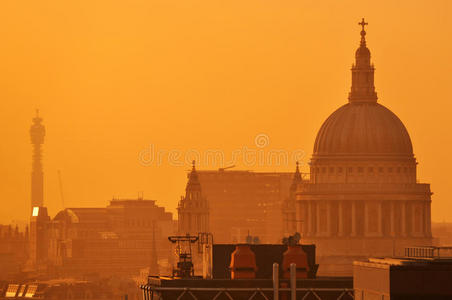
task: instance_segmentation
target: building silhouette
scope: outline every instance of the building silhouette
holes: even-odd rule
[[[61,211],[48,223],[48,255],[49,265],[56,274],[81,278],[89,275],[103,278],[115,275],[129,278],[140,273],[141,269],[149,269],[150,274],[157,275],[161,272],[169,274],[171,267],[171,246],[167,239],[175,230],[171,213],[165,211],[163,207],[158,206],[154,200],[140,199],[113,199],[107,207],[101,208],[67,208]]]
[[[178,206],[179,222],[179,232],[183,234],[188,233],[195,234],[199,232],[208,231],[212,233],[216,243],[242,243],[247,241],[250,237],[262,243],[280,243],[284,235],[294,234],[296,230],[295,203],[295,192],[297,184],[301,181],[301,174],[297,166],[295,174],[287,172],[259,172],[223,169],[215,170],[192,170],[188,177],[186,196],[181,199]],[[209,223],[200,223],[196,220],[207,220]]]
[[[0,225],[0,263],[1,269],[0,276],[0,280],[5,280],[18,277],[26,263],[28,256],[29,231],[27,226],[24,232],[20,232],[18,226],[13,227],[12,225]]]
[[[48,229],[50,218],[48,215],[47,209],[44,205],[43,180],[42,150],[42,146],[44,142],[45,132],[45,128],[42,124],[42,118],[38,116],[40,111],[36,110],[36,115],[30,128],[30,136],[33,147],[31,185],[31,208],[29,240],[29,260],[27,266],[28,269],[39,273],[46,272],[48,253]]]
[[[371,54],[366,45],[366,32],[364,28],[367,24],[363,20],[360,24],[362,28],[360,45],[355,54],[356,61],[352,68],[352,84],[348,102],[330,115],[320,128],[315,141],[313,154],[310,165],[310,181],[300,185],[297,194],[297,218],[303,220],[299,225],[299,230],[307,243],[311,242],[317,245],[321,274],[351,274],[351,261],[360,257],[398,255],[405,246],[430,245],[432,241],[430,213],[431,197],[430,184],[417,183],[416,168],[417,164],[408,132],[398,117],[384,106],[378,103],[374,85],[374,67],[371,63]]]
[[[30,134],[31,142],[33,146],[32,166],[31,181],[31,207],[38,207],[44,205],[43,184],[42,152],[41,146],[44,142],[45,132],[45,128],[42,124],[42,118],[39,117],[39,112],[37,109],[35,118],[33,118],[33,123],[30,129]]]
[[[207,199],[203,195],[196,168],[195,167],[195,162],[193,161],[192,169],[188,177],[188,180],[185,191],[185,196],[182,197],[178,205],[178,229],[180,233],[184,234],[188,233],[192,235],[196,235],[200,232],[209,232],[210,223],[209,220],[209,207]]]
[[[172,254],[171,247],[166,237],[173,234],[175,230],[172,215],[162,207],[158,206],[154,200],[136,199],[113,199],[107,207],[93,208],[88,207],[76,208],[67,208],[57,213],[52,219],[44,205],[43,188],[42,146],[44,141],[45,131],[42,121],[37,112],[30,130],[30,134],[33,147],[33,160],[31,194],[32,212],[30,218],[30,229],[26,239],[29,243],[28,260],[24,267],[18,269],[38,278],[47,278],[53,276],[67,276],[75,278],[84,278],[88,276],[94,276],[98,278],[104,278],[112,276],[120,276],[131,278],[146,269],[151,274],[157,275],[161,271],[169,273],[171,268]]]
[[[48,265],[49,257],[49,252],[50,218],[48,214],[47,208],[42,206],[34,206],[30,220],[29,247],[29,263],[27,267],[28,269],[33,271],[38,275],[42,275],[46,273]]]

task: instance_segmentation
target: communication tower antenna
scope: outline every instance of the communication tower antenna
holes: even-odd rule
[[[65,208],[64,202],[64,198],[63,189],[62,180],[61,171],[59,170],[57,171],[58,175],[59,187],[60,192],[60,196],[63,209]]]

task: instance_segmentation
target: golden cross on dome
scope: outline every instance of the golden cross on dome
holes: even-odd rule
[[[362,26],[362,31],[366,30],[365,29],[365,26],[368,25],[367,21],[366,23],[364,18],[363,17],[362,20],[360,23],[357,24]]]

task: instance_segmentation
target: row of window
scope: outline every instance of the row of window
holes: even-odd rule
[[[329,173],[343,173],[345,169],[348,174],[355,172],[360,173],[364,173],[364,172],[366,168],[362,167],[346,167],[348,168],[342,167],[315,167],[317,168],[313,168],[313,172],[316,173],[327,173],[327,169]],[[367,167],[367,172],[370,173],[383,173],[385,172],[390,173],[406,173],[410,172],[412,168],[408,167],[402,167]]]
[[[125,223],[126,226],[131,227],[149,227],[153,226],[153,225],[155,221],[151,220],[126,220]]]

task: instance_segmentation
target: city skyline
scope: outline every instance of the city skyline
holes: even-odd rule
[[[52,214],[61,209],[60,192],[57,173],[61,169],[66,207],[83,206],[102,207],[113,197],[132,197],[141,192],[174,212],[186,182],[185,172],[191,165],[143,165],[139,158],[141,152],[152,144],[160,149],[199,150],[219,149],[228,153],[245,146],[257,149],[255,137],[260,134],[268,135],[269,143],[265,149],[301,150],[305,152],[301,164],[302,171],[307,173],[315,135],[325,118],[346,100],[351,81],[349,72],[359,30],[356,25],[363,13],[354,8],[349,12],[333,16],[331,11],[325,16],[306,16],[300,6],[298,11],[289,11],[289,6],[261,3],[262,18],[246,20],[246,12],[251,12],[252,7],[247,7],[235,19],[232,11],[219,12],[220,6],[210,18],[197,10],[200,24],[195,23],[195,17],[184,19],[180,11],[179,20],[201,31],[190,37],[188,28],[164,27],[163,32],[172,33],[173,41],[150,25],[165,24],[163,18],[151,21],[142,16],[124,28],[119,27],[125,24],[109,18],[119,14],[119,6],[112,6],[105,19],[116,31],[109,31],[106,24],[94,23],[88,28],[70,27],[79,23],[75,15],[69,15],[65,29],[72,28],[72,36],[64,37],[61,43],[52,43],[52,33],[63,33],[63,29],[49,27],[64,20],[53,17],[36,32],[27,31],[27,26],[14,25],[5,38],[5,46],[0,52],[5,62],[2,80],[5,86],[0,93],[4,100],[1,121],[10,145],[1,149],[6,177],[1,186],[10,202],[0,213],[0,222],[6,223],[13,219],[27,219],[30,194],[28,180],[31,169],[31,146],[27,135],[34,109],[39,107],[46,130],[46,140],[43,147],[44,183],[44,201]],[[375,10],[364,15],[370,23],[368,40],[377,68],[375,78],[379,101],[397,114],[409,130],[419,167],[419,180],[431,183],[433,192],[432,221],[452,221],[447,200],[452,193],[447,190],[448,148],[451,144],[447,114],[451,92],[447,82],[451,43],[442,39],[449,35],[452,27],[446,17],[451,8],[445,1],[420,11],[415,3],[399,21],[396,14],[406,8],[396,5],[383,19],[378,5],[362,4],[362,11]],[[283,166],[263,165],[252,168],[239,162],[235,168],[259,171],[292,172],[295,165],[293,161]],[[32,55],[25,51],[11,54],[21,48],[20,40],[30,46],[37,46],[36,37],[45,37],[47,42]],[[90,47],[89,38],[103,37],[104,54],[96,47]],[[136,28],[152,34],[148,41],[129,33]],[[192,40],[186,51],[174,50],[177,42]],[[263,16],[277,18],[275,33]],[[323,5],[305,4],[307,11],[320,11]],[[130,18],[139,10],[133,6],[124,14]],[[199,167],[204,170],[228,166],[212,164]],[[214,32],[229,29],[222,38],[214,38]],[[231,20],[230,27],[215,22],[222,18]],[[92,10],[86,19],[94,22],[96,14]],[[173,7],[169,5],[159,8],[168,14]],[[66,7],[61,4],[52,9],[65,11]],[[145,58],[146,67],[139,64],[139,58]],[[423,22],[415,23],[419,16],[424,17]],[[174,51],[162,57],[165,49]],[[19,60],[25,65],[13,68]],[[244,25],[242,32],[235,26]],[[10,17],[0,22],[12,22]],[[23,35],[12,36],[12,31]],[[213,29],[201,26],[211,24]],[[20,17],[26,18],[26,10]]]

